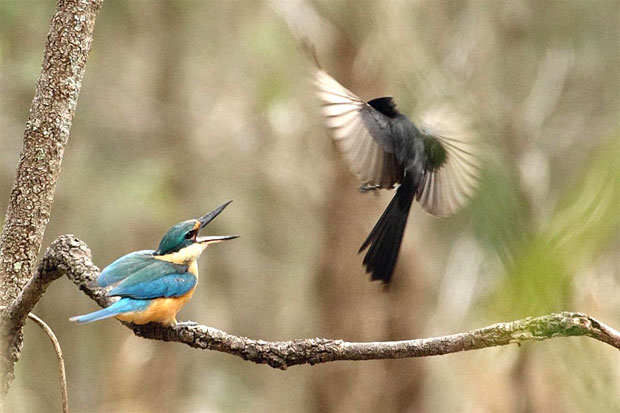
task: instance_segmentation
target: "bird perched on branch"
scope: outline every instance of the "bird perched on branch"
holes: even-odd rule
[[[86,323],[111,317],[115,317],[123,321],[141,324],[156,322],[166,325],[177,324],[176,315],[191,298],[197,285],[198,277],[197,257],[211,244],[236,238],[239,236],[198,236],[199,231],[221,213],[232,201],[229,201],[200,218],[184,221],[175,225],[168,230],[162,239],[157,250],[145,250],[133,252],[118,259],[105,268],[96,280],[100,287],[114,286],[106,295],[121,298],[108,307],[89,314],[73,317],[69,320],[81,323]]]
[[[393,198],[359,249],[360,253],[368,248],[363,263],[372,280],[380,280],[386,284],[390,282],[398,255],[410,208],[415,198],[429,214],[442,217],[449,216],[458,210],[472,194],[478,179],[479,168],[476,157],[465,141],[419,128],[398,110],[392,96],[381,97],[365,102],[343,86],[322,69],[312,46],[304,44],[306,50],[316,62],[314,80],[324,119],[332,137],[348,163],[351,170],[363,184],[360,188],[361,192],[393,188],[396,184],[400,184]]]

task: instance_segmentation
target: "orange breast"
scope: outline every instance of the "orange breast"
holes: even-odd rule
[[[133,312],[125,313],[116,317],[120,320],[137,324],[145,324],[151,322],[157,322],[166,325],[172,325],[176,323],[176,315],[181,309],[191,298],[196,287],[195,287],[184,295],[179,297],[163,298],[159,298],[153,299],[151,304],[146,310],[139,312]]]

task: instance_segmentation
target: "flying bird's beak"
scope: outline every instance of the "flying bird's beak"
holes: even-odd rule
[[[204,215],[203,217],[199,218],[200,224],[200,228],[203,228],[216,217],[233,201],[231,200],[221,205],[212,211]]]

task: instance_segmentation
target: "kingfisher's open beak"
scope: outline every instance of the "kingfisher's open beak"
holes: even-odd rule
[[[201,243],[205,243],[205,244],[221,242],[222,241],[234,239],[240,237],[236,235],[232,235],[234,236],[210,236],[198,237],[196,238],[196,242]]]
[[[231,200],[221,205],[212,211],[199,218],[200,224],[200,228],[203,228],[223,211],[232,201]],[[238,238],[235,234],[234,236],[202,236],[196,237],[195,242],[209,244],[207,243],[215,243],[227,240]]]
[[[203,228],[216,217],[233,201],[231,200],[221,205],[212,211],[204,215],[203,217],[199,218],[200,223],[200,228]]]

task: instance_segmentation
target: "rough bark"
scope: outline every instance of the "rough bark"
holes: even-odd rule
[[[28,313],[25,308],[34,306],[45,289],[40,280],[30,284],[31,289],[25,294],[19,295],[32,276],[46,226],[49,220],[55,187],[77,102],[86,63],[91,46],[95,19],[103,0],[58,0],[47,39],[41,71],[24,134],[24,142],[0,240],[0,305],[9,306],[13,300],[20,299],[19,314],[7,310],[2,314],[0,368],[1,379],[0,397],[5,394],[12,379],[14,364],[18,359],[21,347],[21,329]]]
[[[467,332],[440,337],[421,339],[379,342],[346,342],[341,340],[318,338],[272,342],[236,336],[208,326],[182,324],[168,327],[154,323],[143,325],[124,324],[138,336],[156,340],[180,342],[194,348],[220,351],[260,364],[266,364],[274,368],[281,369],[303,364],[316,364],[340,360],[375,360],[433,356],[536,340],[538,341],[557,337],[588,336],[620,349],[620,333],[586,314],[571,312],[563,312],[539,317],[533,317],[506,323],[500,323]],[[45,262],[55,263],[56,267],[48,265],[40,267],[42,272],[57,272],[68,277],[84,292],[101,306],[108,306],[114,300],[105,295],[105,289],[91,287],[100,270],[92,263],[90,252],[86,245],[71,235],[65,235],[58,238],[46,252]],[[42,273],[41,277],[51,277]]]

